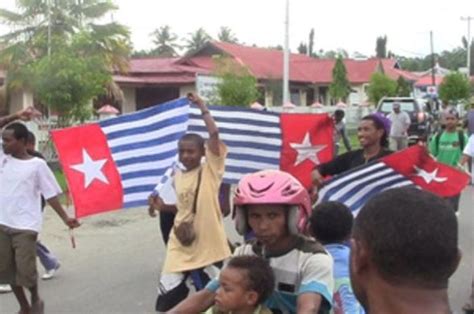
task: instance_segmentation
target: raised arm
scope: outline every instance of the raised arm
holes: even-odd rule
[[[24,109],[13,114],[2,117],[0,117],[0,128],[4,127],[7,124],[16,120],[20,120],[27,121],[31,119],[36,116],[40,116],[40,113],[32,107],[27,107],[29,108]]]
[[[196,105],[197,105],[200,110],[208,132],[209,134],[209,139],[207,143],[209,149],[215,156],[220,156],[220,145],[219,134],[218,129],[212,116],[209,110],[202,99],[198,96],[193,93],[188,94],[188,99]]]

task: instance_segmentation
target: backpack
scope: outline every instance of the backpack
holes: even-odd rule
[[[462,130],[458,130],[458,135],[460,146],[461,153],[463,151],[464,147],[464,133]],[[438,132],[435,136],[435,143],[436,151],[439,151],[439,144],[440,138],[441,136],[444,131],[440,131],[442,132]]]

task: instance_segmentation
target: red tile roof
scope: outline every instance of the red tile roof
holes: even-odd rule
[[[210,72],[202,67],[178,64],[177,61],[181,58],[155,58],[143,58],[131,59],[129,63],[129,69],[127,74],[122,74],[116,73],[113,77],[114,81],[120,84],[148,85],[159,84],[181,84],[194,83],[196,73],[207,74]]]
[[[389,77],[394,80],[397,80],[401,75],[405,80],[413,82],[417,81],[420,77],[414,73],[400,69],[397,66],[397,61],[394,59],[381,59],[381,63],[385,74]]]
[[[214,70],[215,64],[209,52],[223,53],[233,58],[235,62],[247,66],[250,71],[259,80],[283,79],[283,51],[272,49],[260,48],[220,42],[210,42],[207,46],[192,55],[181,58],[150,58],[132,59],[130,65],[129,76],[115,76],[118,83],[132,83],[152,84],[165,83],[194,82],[194,74],[199,73],[208,74]],[[335,63],[334,59],[316,59],[300,54],[290,54],[290,81],[297,83],[328,84],[332,83],[332,71]],[[368,83],[372,74],[380,69],[396,80],[401,74],[408,79],[414,81],[418,78],[408,72],[395,68],[397,61],[390,59],[380,59],[373,58],[364,60],[344,59],[349,81],[353,84],[359,84]]]
[[[416,81],[415,86],[432,86],[432,77],[431,75],[427,75],[420,78]],[[441,76],[435,76],[435,85],[440,85],[443,80],[443,77]]]
[[[212,42],[211,44],[234,58],[238,62],[244,65],[246,65],[254,76],[260,79],[275,79],[283,77],[283,60],[284,56],[283,51],[272,49],[261,48],[255,47],[251,47],[235,44],[220,42]],[[307,74],[303,66],[293,67],[293,64],[303,62],[311,62],[312,58],[301,54],[290,54],[290,67],[292,71],[290,71],[290,80],[296,82],[308,82]]]

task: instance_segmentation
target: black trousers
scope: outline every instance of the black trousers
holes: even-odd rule
[[[174,224],[175,214],[171,213],[163,212],[159,212],[160,218],[160,227],[163,240],[165,244],[166,245],[167,245],[169,238],[170,233]]]

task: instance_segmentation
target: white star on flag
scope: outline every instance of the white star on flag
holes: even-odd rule
[[[439,168],[437,168],[431,172],[429,172],[416,166],[414,166],[415,169],[417,173],[415,176],[419,176],[424,179],[427,184],[429,184],[433,181],[440,183],[444,182],[448,179],[445,177],[437,177],[437,175]]]
[[[314,164],[319,165],[320,163],[318,156],[319,152],[326,148],[327,145],[313,145],[310,140],[310,134],[311,133],[307,132],[304,138],[302,143],[290,143],[290,145],[293,149],[297,151],[298,154],[294,165],[296,166],[304,161],[308,159],[312,161]]]
[[[70,167],[75,170],[83,173],[85,178],[85,189],[96,179],[97,179],[109,185],[109,183],[106,177],[102,171],[103,167],[107,161],[107,159],[93,160],[84,148],[82,151],[83,158],[83,162],[81,164],[71,165]]]

